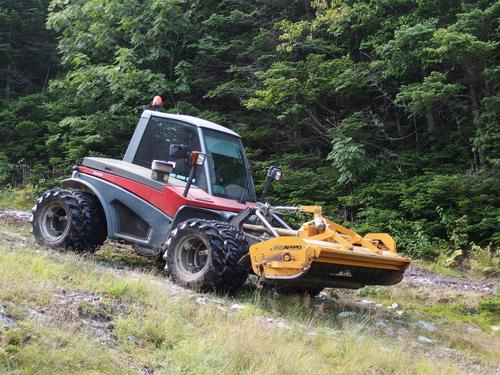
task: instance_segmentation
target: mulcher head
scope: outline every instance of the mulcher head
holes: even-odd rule
[[[390,235],[383,233],[369,233],[363,237],[352,231],[323,217],[321,207],[315,206],[301,206],[297,207],[276,207],[275,210],[294,210],[314,214],[314,219],[303,224],[298,231],[285,228],[275,228],[264,225],[265,231],[274,235],[274,238],[253,244],[250,248],[250,260],[254,272],[262,278],[264,282],[276,285],[289,285],[311,287],[359,288],[365,285],[392,285],[401,281],[404,273],[410,263],[410,259],[397,254],[395,242]],[[248,230],[259,230],[259,226],[244,224],[243,227]]]

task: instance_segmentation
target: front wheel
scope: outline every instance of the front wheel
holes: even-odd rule
[[[181,223],[171,232],[168,239],[164,245],[164,258],[166,262],[165,268],[177,284],[202,291],[215,291],[221,293],[234,293],[244,284],[248,276],[248,270],[237,262],[248,253],[248,244],[244,234],[236,227],[225,222],[199,219],[192,219]]]

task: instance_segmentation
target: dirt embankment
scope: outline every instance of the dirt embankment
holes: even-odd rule
[[[29,221],[31,217],[31,213],[26,211],[14,210],[4,209],[0,209],[0,221],[1,221],[12,224],[29,222]]]
[[[405,272],[405,276],[403,281],[405,284],[419,286],[427,286],[430,288],[444,288],[465,291],[469,291],[481,294],[491,294],[494,288],[498,282],[493,279],[487,280],[475,280],[465,277],[449,277],[441,275],[426,269],[412,266]]]

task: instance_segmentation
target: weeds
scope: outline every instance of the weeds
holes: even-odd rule
[[[38,192],[32,185],[29,184],[19,189],[13,189],[7,188],[0,190],[0,207],[14,209],[28,210],[32,207]]]

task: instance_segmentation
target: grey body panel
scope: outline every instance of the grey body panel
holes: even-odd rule
[[[93,157],[85,157],[83,160],[82,165],[90,168],[99,170],[135,181],[142,184],[153,188],[161,192],[166,185],[151,178],[151,170],[147,168],[121,160],[107,158]]]
[[[92,193],[97,197],[100,202],[106,217],[108,237],[145,247],[159,250],[168,237],[170,231],[183,221],[194,218],[224,221],[228,221],[237,214],[232,212],[220,211],[191,206],[182,206],[173,219],[160,210],[134,194],[114,184],[94,176],[78,172],[74,172],[72,178],[61,181],[64,187],[84,190]],[[117,203],[125,206],[149,225],[149,229],[146,237],[144,238],[124,234],[121,229],[126,224],[122,221],[126,219],[117,209]]]
[[[145,117],[145,111],[142,115],[130,141],[123,159],[123,161],[131,163],[133,162],[135,156],[149,121],[150,115]]]
[[[232,130],[228,128],[204,119],[198,118],[193,116],[168,113],[161,112],[149,110],[142,112],[141,119],[144,118],[148,121],[151,116],[154,116],[166,118],[185,122],[196,126],[200,128],[205,128],[214,130],[232,135],[240,138],[240,135]]]
[[[204,173],[205,171],[205,176],[207,176],[207,181],[210,175],[210,173],[208,163],[206,161],[203,165]],[[207,192],[209,195],[213,195],[212,183],[207,183]],[[201,147],[201,151],[207,155],[207,151],[205,142],[200,142]],[[203,134],[201,128],[198,128],[198,135],[200,140],[204,139],[203,138]]]
[[[137,196],[113,184],[96,177],[81,173],[75,172],[71,178],[63,181],[62,185],[66,187],[77,188],[85,187],[96,195],[102,205],[107,221],[108,236],[113,239],[123,240],[130,243],[134,243],[145,246],[159,249],[166,240],[170,230],[172,219],[160,210]],[[117,211],[118,203],[126,207],[146,223],[149,227],[147,234],[144,238],[123,233],[122,228],[129,223],[123,223],[124,217]]]
[[[82,164],[83,166],[98,170],[125,178],[153,188],[161,192],[167,184],[155,180],[151,178],[151,169],[146,168],[139,165],[116,159],[96,157],[84,157]],[[187,183],[173,177],[169,177],[168,186],[173,186],[184,187]],[[201,189],[196,186],[192,186],[191,189]]]

